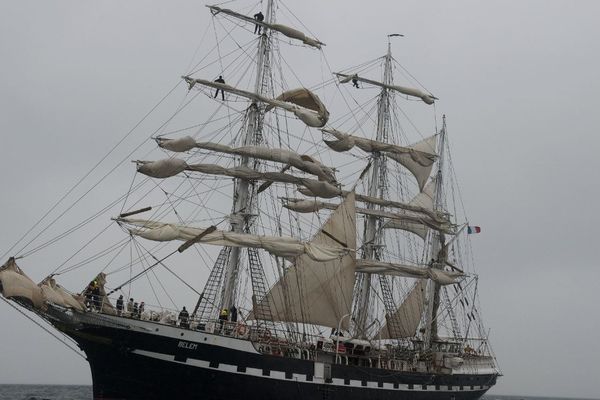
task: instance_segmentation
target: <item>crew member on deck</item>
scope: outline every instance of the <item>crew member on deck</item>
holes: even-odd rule
[[[138,315],[139,311],[138,304],[136,301],[133,306],[132,316],[133,318],[137,318],[139,314]]]
[[[223,308],[220,313],[219,318],[219,322],[221,330],[222,329],[224,324],[228,319],[229,315],[229,311],[227,308]]]
[[[189,328],[189,314],[185,306],[184,306],[182,310],[179,314],[178,318],[180,326],[180,327],[185,328]]]
[[[256,21],[260,22],[264,21],[264,16],[260,10],[258,13],[253,16]],[[262,26],[260,24],[256,24],[255,26],[254,33],[260,35]]]
[[[117,313],[117,315],[121,316],[123,311],[124,304],[123,295],[120,295],[116,303]]]
[[[130,298],[127,304],[127,312],[129,316],[131,316],[133,312],[134,303],[134,299],[132,298]]]
[[[98,283],[95,279],[93,282],[92,296],[92,300],[93,306],[97,311],[101,311],[101,306],[100,295],[101,297],[100,288]]]
[[[222,89],[217,88],[215,93],[214,97],[215,99],[220,91],[221,93],[223,102],[225,100],[224,95],[224,93]],[[214,82],[218,83],[225,84],[225,82],[221,74],[219,77],[219,78],[214,81]]]
[[[235,305],[232,305],[230,308],[230,321],[233,322],[237,322],[238,313],[236,308]]]

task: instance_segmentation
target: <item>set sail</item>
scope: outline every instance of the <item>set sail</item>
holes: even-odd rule
[[[273,320],[279,321],[304,323],[320,325],[331,327],[337,327],[342,317],[350,313],[352,302],[352,295],[355,278],[355,252],[349,252],[340,258],[324,262],[317,262],[307,255],[301,255],[296,259],[294,264],[287,269],[284,275],[269,291],[266,296],[261,302],[270,308]],[[354,194],[350,194],[332,214],[328,220],[310,242],[315,245],[331,247],[339,246],[356,249],[356,219]],[[348,319],[342,322],[344,328],[348,329]],[[259,319],[268,319],[263,315],[254,315]],[[259,306],[254,309],[259,310],[265,308]]]
[[[382,339],[391,339],[410,338],[415,336],[420,323],[423,310],[424,312],[426,280],[419,280],[412,289],[398,308],[393,314],[386,315],[386,322],[382,327],[378,335]]]
[[[431,170],[437,156],[435,149],[436,145],[437,135],[434,135],[410,146],[404,147],[392,144],[380,142],[375,140],[362,138],[357,136],[341,132],[334,129],[322,129],[323,132],[333,135],[337,140],[323,140],[333,151],[342,152],[348,151],[355,146],[366,152],[383,152],[391,158],[409,170],[415,177],[418,183],[420,191],[422,190],[431,173]]]

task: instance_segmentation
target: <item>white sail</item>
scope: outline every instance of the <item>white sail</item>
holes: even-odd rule
[[[420,279],[430,279],[441,285],[455,284],[459,278],[465,275],[457,272],[446,271],[432,268],[426,265],[418,266],[403,264],[383,262],[374,260],[362,259],[357,260],[356,272],[361,272],[375,274],[388,275]]]
[[[32,281],[17,265],[15,260],[12,256],[0,269],[0,287],[2,295],[6,298],[11,298],[29,301],[36,309],[42,309],[45,307],[43,294],[41,288]]]
[[[322,128],[327,122],[329,118],[329,113],[316,94],[312,93],[311,97],[320,104],[317,111],[294,104],[293,101],[284,101],[268,98],[258,94],[233,87],[227,84],[201,79],[194,79],[185,75],[183,78],[188,84],[190,89],[198,84],[221,90],[243,97],[247,98],[251,100],[263,102],[272,106],[281,108],[293,113],[308,126]],[[308,91],[308,89],[301,88],[300,90]]]
[[[157,178],[166,178],[174,176],[183,171],[191,171],[214,175],[228,176],[248,180],[260,180],[270,182],[276,182],[294,184],[307,187],[315,195],[326,198],[331,198],[341,195],[341,190],[337,187],[328,182],[299,177],[281,172],[260,172],[247,167],[239,167],[227,168],[214,164],[187,164],[184,160],[176,159],[164,159],[156,161],[138,161],[137,171],[146,175]]]
[[[239,19],[277,31],[290,38],[302,41],[305,44],[320,49],[324,44],[316,39],[310,38],[300,31],[285,25],[279,24],[273,24],[257,21],[253,18],[236,12],[229,9],[226,9],[215,6],[207,6],[212,10],[213,14],[224,13]]]
[[[425,241],[429,228],[421,224],[411,222],[389,219],[382,227],[386,229],[399,229],[411,232],[419,236]],[[435,179],[432,179],[421,192],[416,195],[409,203],[409,204],[427,209],[433,210],[433,198],[435,187]]]
[[[166,178],[177,175],[185,170],[188,166],[184,160],[172,158],[153,161],[137,161],[137,171],[148,176],[156,178]]]
[[[80,311],[84,311],[85,307],[82,301],[79,300],[65,290],[59,285],[56,282],[53,278],[47,278],[38,285],[41,289],[44,300],[67,308],[72,308]]]
[[[455,234],[454,227],[446,220],[431,218],[429,214],[425,215],[421,214],[416,211],[392,212],[380,210],[357,207],[355,211],[359,214],[369,215],[394,220],[400,224],[405,223],[417,224],[449,234]],[[286,208],[296,212],[305,213],[315,212],[324,209],[335,209],[339,205],[316,200],[318,199],[304,199],[282,198],[286,202],[282,205]],[[392,221],[389,225],[393,225]]]
[[[352,251],[340,258],[326,262],[318,262],[306,256],[300,256],[294,265],[287,270],[284,275],[270,290],[262,301],[268,304],[274,320],[279,321],[297,322],[336,327],[343,316],[350,313],[352,302],[352,295],[355,278],[355,255]],[[310,243],[314,245],[331,247],[343,243],[345,248],[356,248],[356,235],[355,202],[354,194],[350,194],[331,216]],[[348,328],[348,319],[343,319],[342,324],[343,328]]]
[[[348,74],[334,73],[340,78],[340,83],[347,83],[355,79],[356,80],[362,82],[367,83],[384,88],[396,91],[406,95],[415,97],[419,98],[424,102],[429,105],[433,104],[438,98],[432,95],[415,88],[411,88],[397,85],[390,85],[358,76],[357,74],[349,75]]]
[[[340,152],[347,151],[356,146],[366,152],[384,152],[391,158],[405,167],[414,175],[418,183],[420,191],[422,190],[430,174],[436,157],[436,134],[412,145],[405,147],[363,138],[345,133],[332,129],[321,129],[321,130],[334,136],[337,140],[323,140],[332,150]]]
[[[415,337],[424,307],[425,299],[425,294],[426,280],[419,280],[415,285],[403,302],[394,313],[390,315],[386,315],[386,323],[383,325],[378,337],[382,339],[393,339]]]
[[[314,175],[325,181],[332,183],[336,182],[335,175],[332,169],[322,164],[313,158],[307,155],[302,155],[289,150],[277,148],[269,148],[262,146],[252,146],[232,147],[218,143],[208,142],[197,142],[192,138],[187,136],[182,138],[176,139],[158,138],[157,140],[160,147],[173,151],[188,151],[194,148],[209,150],[223,153],[256,158],[264,160],[278,162],[292,166],[300,170]]]
[[[276,256],[289,258],[304,255],[315,261],[327,261],[336,260],[354,251],[355,247],[345,247],[336,242],[331,245],[314,242],[306,243],[290,237],[276,236],[263,236],[227,231],[215,230],[201,237],[198,242],[212,245],[236,247],[242,247],[261,248]],[[128,229],[131,234],[153,241],[171,241],[178,240],[187,241],[196,238],[207,229],[140,219],[121,218],[117,221],[137,227]]]
[[[414,150],[414,152],[408,153],[392,153],[388,154],[390,158],[398,162],[410,171],[415,177],[419,186],[419,189],[422,190],[430,175],[433,166],[433,162],[429,162],[430,158],[415,157],[416,154],[427,154],[432,155],[436,154],[436,149],[437,135],[433,135],[407,147],[408,148]]]

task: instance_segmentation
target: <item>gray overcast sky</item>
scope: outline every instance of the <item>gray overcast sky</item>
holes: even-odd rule
[[[600,196],[597,117],[600,107],[600,45],[600,1],[331,1],[305,0],[285,3],[319,39],[327,43],[324,52],[333,69],[354,65],[384,54],[386,33],[401,32],[407,37],[394,43],[394,56],[439,97],[437,112],[447,114],[456,169],[470,219],[484,230],[473,241],[480,279],[480,292],[486,325],[492,329],[491,339],[504,374],[492,393],[600,398],[597,380],[600,375],[600,314],[597,307],[600,282],[595,237],[600,218],[595,211]],[[0,1],[0,112],[2,191],[0,198],[0,253],[4,253],[24,231],[160,99],[185,72],[211,16],[202,2],[192,1]],[[10,308],[0,302],[0,383],[91,383],[88,365]],[[33,279],[39,279],[53,267],[28,267]]]

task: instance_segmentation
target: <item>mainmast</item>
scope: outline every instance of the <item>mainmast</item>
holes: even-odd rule
[[[370,304],[372,275],[368,273],[360,273],[357,278],[357,291],[355,314],[356,333],[360,336],[366,336],[367,324]],[[368,215],[365,220],[362,259],[381,260],[381,238],[379,233],[380,217],[372,215]],[[372,158],[371,175],[367,194],[372,197],[383,198],[386,184],[386,156],[380,152],[374,152]],[[390,118],[390,94],[388,88],[382,87],[378,103],[376,141],[387,143]],[[387,85],[392,85],[392,67],[391,44],[388,38],[388,49],[385,57],[383,83]],[[369,210],[378,207],[374,204],[368,204]]]
[[[235,232],[249,232],[252,221],[251,206],[254,189],[246,179],[236,179],[234,186],[233,206],[230,218],[231,222],[231,230]],[[220,308],[228,308],[236,303],[236,292],[240,263],[240,247],[232,247],[226,268],[221,304]],[[257,61],[257,71],[254,92],[262,96],[268,88],[265,84],[270,64],[270,53],[271,49],[270,38],[270,31],[264,28],[263,34],[259,38]],[[248,109],[248,122],[242,142],[244,146],[257,144],[261,141],[261,137],[264,117],[264,108],[257,101],[253,101]],[[274,13],[273,0],[268,0],[266,12],[266,23],[274,22]],[[250,164],[250,158],[242,155],[239,166],[255,169],[259,166],[257,160]]]
[[[424,341],[425,349],[430,349],[432,341],[438,339],[438,324],[437,317],[440,301],[440,285],[431,279],[428,286],[427,305],[425,319],[425,336]],[[439,156],[437,173],[435,177],[434,206],[434,211],[440,211],[443,207],[443,181],[444,153],[446,134],[446,123],[445,116],[443,116],[442,128],[439,135]],[[447,260],[447,250],[445,242],[445,235],[441,232],[437,231],[433,231],[432,237],[431,256],[431,268],[443,269]]]

